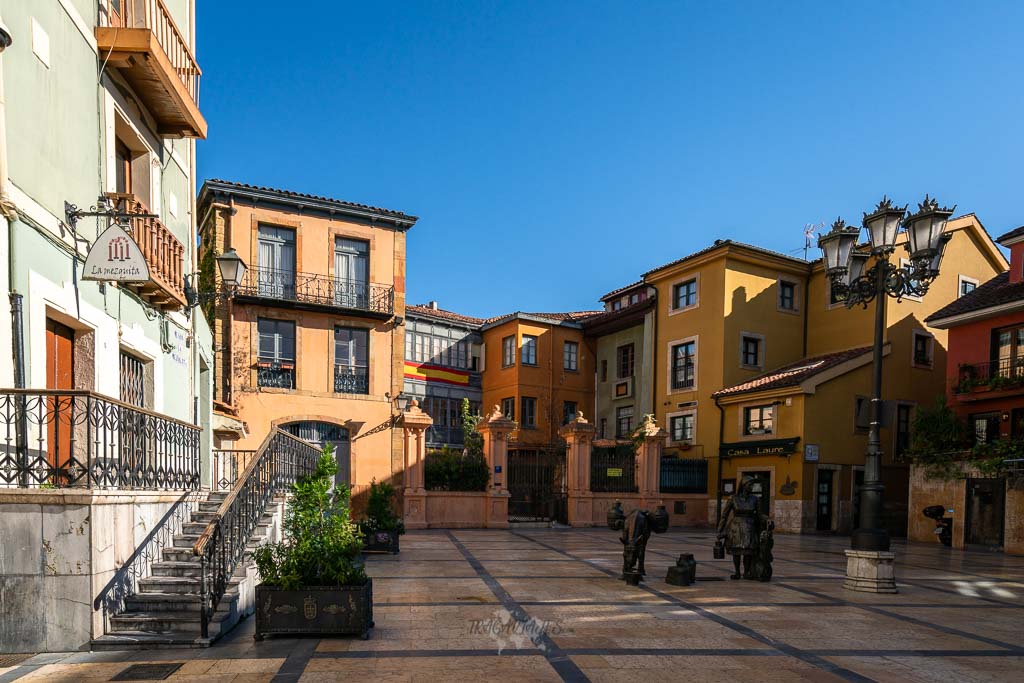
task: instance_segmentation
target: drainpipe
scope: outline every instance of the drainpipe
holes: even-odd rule
[[[719,448],[717,462],[716,504],[716,522],[715,529],[719,527],[721,521],[722,505],[722,467],[721,446],[724,435],[724,409],[719,402],[718,397],[714,397],[714,402],[720,413],[719,430],[719,435],[718,440]]]

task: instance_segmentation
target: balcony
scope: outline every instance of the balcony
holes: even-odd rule
[[[107,67],[117,69],[141,99],[143,104],[156,121],[158,133],[165,137],[183,137],[206,138],[207,124],[198,107],[200,67],[162,0],[101,0],[101,9],[108,25],[96,27],[95,32],[99,53],[106,61]]]
[[[295,388],[295,366],[294,361],[277,359],[258,359],[257,364],[257,385],[261,387],[291,390]]]
[[[0,488],[36,488],[41,487],[107,489],[166,490],[197,489],[200,483],[199,465],[200,428],[190,424],[88,391],[63,391],[0,389]]]
[[[957,376],[954,380],[954,392],[961,395],[990,392],[1000,392],[1012,390],[1021,390],[1024,386],[1024,356],[1015,358],[1006,358],[988,362],[960,365]]]
[[[132,236],[137,243],[150,269],[150,281],[145,283],[121,283],[122,287],[130,289],[155,308],[162,311],[178,311],[186,306],[183,271],[184,245],[157,218],[139,217],[130,220]],[[105,197],[119,212],[147,214],[149,210],[135,195],[120,193],[105,193]]]
[[[326,275],[265,268],[251,268],[246,271],[243,281],[236,293],[236,301],[255,303],[299,309],[332,312],[345,311],[372,318],[386,320],[392,317],[394,309],[394,286],[333,278]]]
[[[340,365],[335,365],[334,370],[334,390],[336,393],[355,394],[369,394],[369,371],[367,367],[363,367]]]

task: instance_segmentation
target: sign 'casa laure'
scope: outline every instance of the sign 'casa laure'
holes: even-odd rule
[[[744,442],[722,443],[720,447],[720,457],[726,458],[731,457],[774,455],[787,456],[793,454],[800,437],[766,440],[754,442]]]
[[[85,260],[83,280],[92,280],[110,282],[143,283],[151,280],[148,265],[139,247],[132,237],[122,228],[115,224],[107,228],[94,242]]]

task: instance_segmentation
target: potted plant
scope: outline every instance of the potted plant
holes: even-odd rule
[[[347,486],[334,486],[337,464],[329,445],[324,450],[314,473],[296,482],[284,524],[284,541],[265,545],[254,551],[254,557],[262,582],[256,588],[256,640],[275,634],[357,634],[366,639],[372,625],[372,583],[365,573],[360,558],[362,539],[356,524],[350,518],[350,493]]]
[[[359,527],[364,536],[364,552],[388,552],[394,554],[399,553],[399,536],[405,533],[404,522],[394,511],[395,490],[393,486],[385,482],[378,483],[374,479],[370,486],[365,519],[359,522]]]

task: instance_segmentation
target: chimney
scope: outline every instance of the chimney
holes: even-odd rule
[[[438,303],[436,300],[432,300],[428,302],[428,307],[432,310],[438,310]]]
[[[1024,231],[1019,234],[1015,234],[1022,230],[1019,228],[999,238],[999,243],[1010,250],[1010,262],[1009,283],[1015,283],[1024,281]]]

